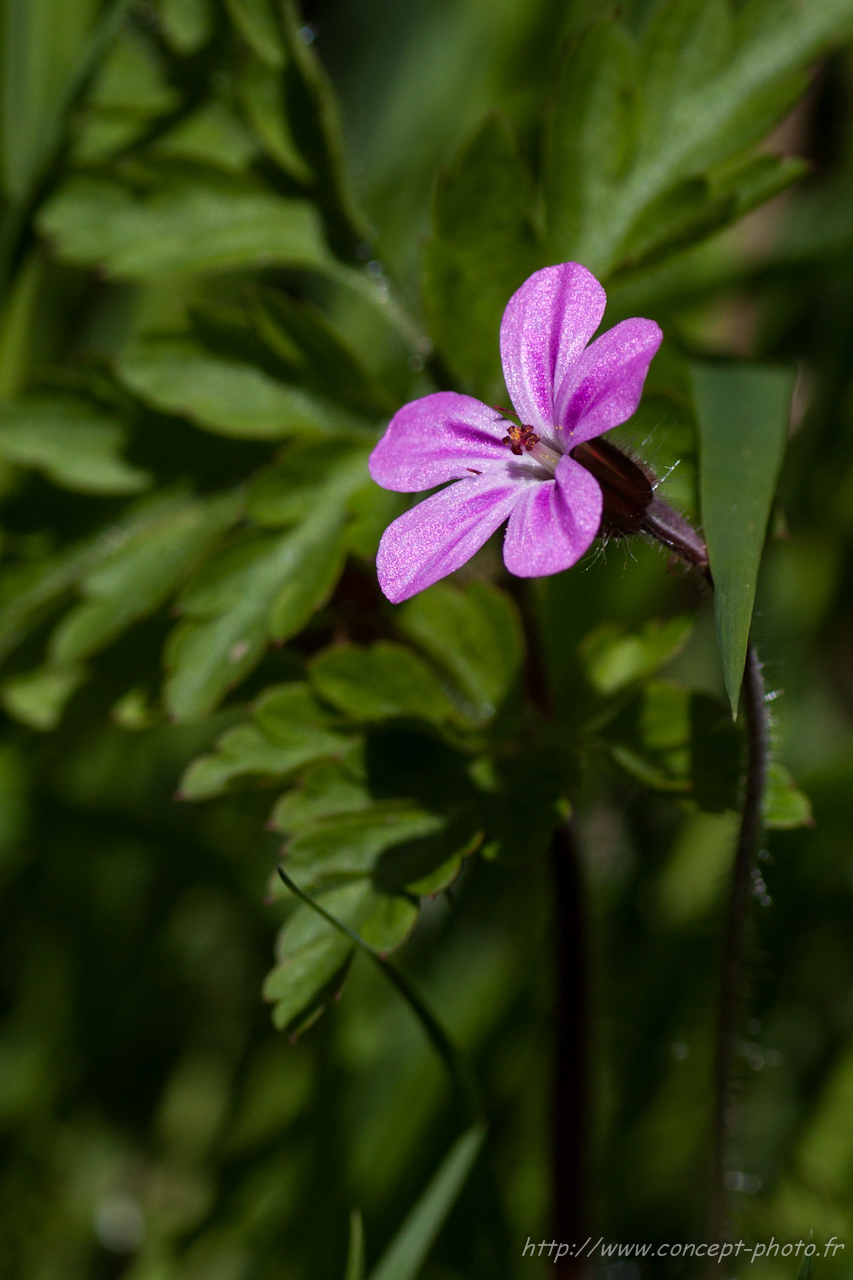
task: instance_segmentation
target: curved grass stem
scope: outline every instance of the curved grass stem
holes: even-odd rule
[[[444,1063],[457,1095],[472,1119],[483,1119],[484,1109],[479,1090],[471,1068],[443,1026],[413,985],[397,968],[379,954],[355,931],[334,916],[302,890],[279,864],[276,872],[291,893],[317,913],[333,927],[344,935],[360,950],[370,957],[403,997],[420,1023],[425,1033]]]

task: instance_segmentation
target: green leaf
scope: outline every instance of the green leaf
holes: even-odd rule
[[[700,494],[703,524],[715,590],[715,618],[726,688],[733,711],[736,716],[751,622],[757,577],[769,515],[790,423],[790,408],[795,378],[793,370],[745,365],[695,365],[691,369],[701,446]]]
[[[334,816],[319,820],[308,829],[295,835],[287,845],[285,866],[288,873],[303,892],[313,893],[343,881],[372,877],[380,855],[396,846],[441,832],[445,824],[442,818],[424,810],[407,808],[404,801],[374,805],[365,811]]]
[[[304,201],[285,198],[264,190],[245,189],[224,183],[220,187],[196,181],[193,185],[162,188],[149,195],[136,195],[128,188],[107,178],[73,177],[44,207],[39,217],[39,227],[63,259],[76,264],[98,267],[109,275],[130,280],[166,274],[187,275],[198,272],[224,271],[240,267],[265,267],[280,264],[321,267],[329,261],[312,205]]]
[[[44,732],[54,729],[58,724],[65,706],[85,677],[83,670],[76,667],[61,668],[47,667],[9,680],[2,687],[2,701],[5,708],[14,718],[34,729]]]
[[[668,0],[657,6],[640,45],[614,20],[598,23],[576,46],[567,64],[553,114],[547,165],[550,260],[577,259],[604,277],[637,252],[636,241],[658,201],[664,240],[672,231],[672,205],[690,193],[685,183],[708,176],[712,170],[757,143],[793,104],[807,85],[805,70],[826,45],[845,36],[853,25],[853,8],[848,0],[830,0],[818,5],[776,0],[751,0],[735,14],[726,0]],[[703,203],[700,196],[697,207],[682,209],[689,223]],[[716,219],[705,210],[700,217],[710,231]],[[738,215],[738,198],[724,218]],[[752,207],[746,191],[741,208]]]
[[[358,430],[358,422],[304,391],[275,380],[255,366],[235,360],[222,359],[185,340],[149,339],[136,342],[123,352],[117,364],[119,375],[133,391],[159,410],[184,415],[200,427],[224,435],[248,439],[273,440],[300,434],[326,436]]]
[[[246,117],[271,160],[290,177],[304,186],[310,185],[314,174],[294,143],[289,122],[284,112],[283,87],[281,74],[261,61],[247,59],[240,70],[236,85],[241,105]]]
[[[14,395],[24,387],[30,362],[34,323],[44,267],[44,255],[36,248],[27,258],[19,269],[8,293],[0,321],[0,400]]]
[[[227,6],[230,17],[257,56],[271,68],[280,68],[284,65],[285,57],[280,34],[271,3],[267,0],[227,0]]]
[[[218,739],[212,753],[198,758],[190,764],[181,781],[179,795],[188,800],[207,799],[224,791],[232,780],[251,776],[284,778],[317,761],[351,756],[357,739],[336,732],[329,718],[316,702],[306,684],[292,683],[270,688],[257,701],[253,709],[254,723],[241,724],[229,730]],[[322,804],[324,792],[316,799],[308,782],[309,792],[305,807],[313,817],[329,812]],[[326,779],[321,773],[318,784],[323,789]]]
[[[439,584],[423,592],[404,605],[400,614],[400,625],[406,634],[447,671],[470,702],[478,719],[487,720],[501,706],[517,676],[524,656],[524,639],[522,623],[516,606],[508,594],[489,584],[476,582],[463,589],[449,584]]]
[[[272,1020],[279,1029],[285,1029],[305,1014],[308,1008],[322,997],[353,954],[353,942],[309,906],[301,903],[280,933],[276,949],[278,963],[265,980],[263,991],[265,999],[276,1002]],[[376,893],[365,878],[354,883],[341,885],[318,895],[315,900],[339,921],[356,932],[379,951],[388,952],[400,945],[408,935],[417,917],[417,908],[406,900]]]
[[[168,43],[177,52],[185,55],[198,51],[208,40],[212,32],[213,21],[210,4],[210,0],[159,0],[160,21]]]
[[[532,223],[533,185],[508,126],[494,115],[485,122],[438,182],[433,213],[433,234],[425,250],[424,296],[432,338],[447,365],[463,380],[465,387],[485,396],[503,396],[503,388],[498,341],[501,318],[509,298],[538,265],[539,247]]]
[[[300,37],[303,21],[294,0],[282,0],[283,31],[287,58],[285,70],[285,89],[287,114],[296,148],[315,176],[312,193],[321,211],[330,245],[339,257],[359,262],[358,248],[371,240],[371,230],[359,208],[350,185],[346,167],[343,132],[336,100],[330,81],[313,48]]]
[[[647,759],[632,748],[617,742],[610,747],[611,756],[620,767],[644,785],[656,790],[675,792],[686,792],[692,790],[692,784],[688,779],[674,776]]]
[[[767,780],[763,803],[764,824],[766,828],[787,830],[814,825],[811,802],[806,794],[798,789],[788,770],[776,762],[771,762],[768,767]]]
[[[651,674],[680,651],[686,643],[694,624],[690,617],[682,616],[663,622],[650,621],[638,634],[624,635],[619,625],[606,623],[595,629],[581,644],[581,655],[585,662],[587,677],[594,688],[601,694],[610,695]]]
[[[151,147],[155,155],[193,161],[218,167],[227,172],[238,174],[245,171],[259,151],[257,142],[236,116],[226,109],[223,104],[215,101],[208,103],[176,126]]]
[[[718,813],[737,808],[743,768],[743,741],[740,727],[733,722],[724,703],[709,695],[693,693],[690,703],[691,746],[691,774],[693,786],[693,797],[698,807],[705,812]]]
[[[154,611],[163,603],[240,514],[241,496],[230,494],[207,501],[187,499],[160,499],[151,506],[147,519],[114,534],[114,549],[84,575],[80,584],[85,599],[62,620],[50,638],[48,650],[53,665],[69,666],[106,645],[136,620]]]
[[[376,378],[365,368],[359,357],[318,308],[269,289],[259,289],[255,295],[254,318],[259,336],[284,361],[292,364],[295,377],[310,389],[344,404],[356,412],[375,414],[392,411],[395,406]]]
[[[151,483],[149,475],[125,462],[119,455],[128,433],[120,421],[95,410],[83,402],[65,398],[32,396],[0,405],[0,456],[8,462],[41,470],[48,479],[60,486],[86,493],[116,494],[137,492]]]
[[[284,640],[300,631],[314,611],[326,604],[343,562],[346,503],[350,494],[363,480],[364,459],[360,458],[347,467],[331,473],[309,516],[293,530],[277,536],[254,535],[246,542],[226,547],[204,567],[198,580],[190,585],[177,606],[187,619],[170,635],[165,658],[169,673],[164,692],[168,709],[177,720],[196,720],[213,709],[223,695],[254,668],[271,640]]]
[[[304,773],[297,787],[286,793],[275,805],[269,823],[271,827],[285,835],[293,835],[309,828],[319,819],[363,811],[370,807],[372,799],[368,790],[348,769],[338,762],[327,762],[315,766]]]
[[[309,907],[300,904],[280,936],[277,946],[277,964],[266,977],[263,987],[264,999],[275,1003],[273,1022],[278,1029],[286,1029],[316,1000],[341,972],[353,953],[353,945],[348,939]],[[354,919],[359,923],[372,896],[369,885],[362,883],[343,887],[322,896],[320,903],[333,914],[349,923]]]
[[[364,1232],[361,1215],[358,1210],[353,1210],[350,1217],[350,1231],[347,1260],[344,1280],[365,1280]]]
[[[354,481],[367,478],[367,452],[349,439],[316,442],[310,441],[294,443],[281,453],[273,466],[259,473],[249,489],[246,512],[258,525],[276,528],[297,524],[312,514],[330,482],[337,477],[348,487],[350,478]]]
[[[439,724],[455,717],[455,709],[433,671],[409,649],[394,643],[382,641],[368,649],[352,645],[332,648],[314,660],[310,669],[311,681],[318,694],[344,713],[362,720],[382,720],[411,715]]]
[[[15,199],[21,199],[42,167],[56,139],[70,81],[85,45],[88,29],[96,13],[95,3],[68,3],[64,0],[6,0],[3,16],[2,49],[2,182],[5,193]]]
[[[370,1280],[416,1280],[438,1234],[457,1199],[474,1165],[485,1137],[485,1125],[478,1124],[470,1129],[454,1143],[432,1180],[407,1217],[370,1276]]]

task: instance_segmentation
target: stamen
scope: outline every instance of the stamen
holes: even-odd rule
[[[514,424],[508,423],[507,428],[507,435],[503,438],[502,443],[509,445],[512,453],[516,456],[522,456],[525,451],[532,452],[535,445],[539,443],[540,438],[530,426],[522,425],[518,426]]]

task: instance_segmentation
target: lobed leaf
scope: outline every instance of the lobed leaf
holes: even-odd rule
[[[213,355],[187,340],[151,339],[137,341],[124,351],[116,364],[120,378],[139,396],[157,409],[185,416],[200,427],[227,436],[246,439],[275,440],[297,435],[332,435],[360,430],[358,423],[327,402],[322,401],[305,391],[278,381],[254,365]]]
[[[78,265],[96,266],[115,278],[132,280],[167,274],[187,274],[282,264],[320,267],[329,261],[313,206],[306,201],[286,198],[265,190],[196,182],[191,185],[161,188],[148,195],[138,195],[110,178],[75,176],[43,206],[39,216],[39,229],[53,244],[60,258]]]
[[[463,589],[449,584],[439,584],[423,592],[404,605],[400,613],[400,628],[450,675],[472,705],[477,718],[485,720],[493,716],[506,697],[519,672],[524,654],[523,626],[516,606],[507,594],[490,584],[475,582]]]
[[[121,421],[97,411],[84,403],[67,398],[30,396],[0,404],[0,457],[11,463],[36,469],[57,485],[84,493],[103,494],[134,493],[148,486],[151,478],[147,473],[129,464],[119,455],[128,434]]]
[[[318,694],[339,710],[359,720],[382,720],[408,716],[421,718],[429,722],[442,723],[455,718],[455,709],[433,671],[409,649],[394,643],[382,641],[368,649],[352,645],[329,649],[314,660],[310,669],[311,682]]]

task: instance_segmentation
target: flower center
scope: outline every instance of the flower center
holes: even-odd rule
[[[501,442],[509,446],[513,455],[520,457],[527,453],[544,468],[553,474],[560,460],[561,454],[554,449],[543,443],[540,436],[528,425],[518,425],[507,422],[507,434]]]
[[[523,425],[507,424],[507,435],[503,438],[502,443],[509,445],[512,453],[517,456],[521,456],[525,451],[532,452],[535,445],[540,442],[540,438],[530,426]]]

